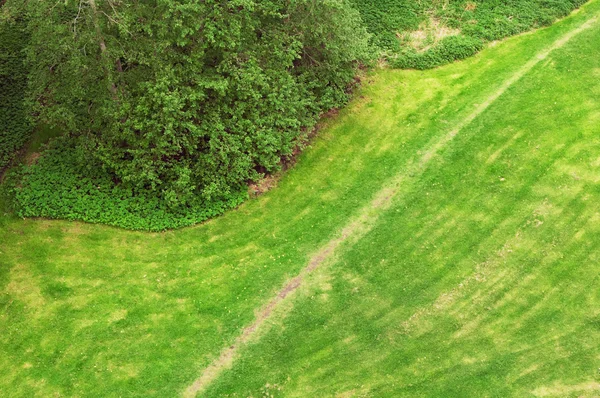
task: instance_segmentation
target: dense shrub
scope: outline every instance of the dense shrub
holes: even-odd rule
[[[566,15],[575,8],[583,4],[585,0],[455,0],[442,2],[434,0],[351,0],[361,14],[369,30],[373,35],[372,43],[378,46],[393,67],[423,69],[435,67],[470,56],[481,49],[486,42],[500,39],[536,28],[549,25],[557,19]],[[424,27],[425,33],[431,35],[433,43],[420,49],[411,47],[410,41],[406,39],[407,34],[420,28]],[[428,32],[427,24],[433,21],[440,26],[456,29],[460,33],[439,40],[435,38],[435,28]]]
[[[13,158],[15,154],[28,140],[31,130],[28,120],[27,109],[25,102],[25,94],[27,82],[27,74],[24,63],[24,47],[28,40],[22,23],[14,22],[0,22],[0,174]]]
[[[27,53],[30,70],[29,96],[36,122],[60,128],[69,133],[44,154],[37,164],[27,168],[16,194],[20,215],[80,219],[132,228],[157,230],[196,223],[238,204],[246,196],[246,183],[278,168],[282,159],[291,154],[323,111],[345,104],[359,67],[371,58],[367,32],[361,23],[359,14],[343,0],[235,0],[179,1],[161,0],[121,3],[96,0],[49,2],[7,1],[10,12],[27,16],[31,38]]]

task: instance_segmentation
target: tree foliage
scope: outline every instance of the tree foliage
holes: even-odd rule
[[[71,134],[71,172],[87,179],[101,171],[119,188],[134,196],[146,196],[150,193],[173,209],[230,198],[237,195],[249,180],[256,180],[262,173],[276,169],[282,157],[290,154],[306,128],[312,126],[321,111],[344,104],[359,65],[369,59],[368,39],[358,14],[342,0],[146,0],[131,2],[112,0],[67,0],[59,2],[21,2],[10,0],[6,5],[26,15],[31,36],[27,60],[31,69],[29,95],[36,121],[60,127]]]
[[[25,93],[27,82],[27,72],[23,61],[24,57],[24,47],[28,40],[23,21],[0,21],[0,172],[10,163],[16,152],[23,146],[30,136],[31,127],[28,122],[28,110],[25,100]]]

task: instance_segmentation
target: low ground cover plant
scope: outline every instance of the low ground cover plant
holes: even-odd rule
[[[550,2],[543,0],[511,0],[507,1],[495,0],[447,0],[443,1],[431,0],[418,1],[406,0],[379,0],[375,1],[351,0],[359,11],[369,31],[373,35],[372,42],[381,50],[391,66],[399,68],[427,69],[465,58],[479,52],[485,43],[548,25],[585,3],[585,0],[559,0]]]

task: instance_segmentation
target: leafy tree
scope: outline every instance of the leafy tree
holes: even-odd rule
[[[16,153],[30,137],[31,128],[27,119],[27,108],[24,94],[27,84],[27,72],[23,60],[23,49],[28,40],[23,21],[0,21],[0,174],[11,161]]]
[[[27,58],[31,69],[29,93],[36,121],[61,127],[70,133],[82,175],[95,173],[99,169],[112,176],[115,184],[128,189],[134,197],[139,192],[151,192],[174,208],[186,205],[199,196],[207,200],[226,197],[265,172],[276,169],[282,157],[290,154],[302,135],[303,128],[312,126],[321,111],[344,104],[358,66],[369,59],[368,36],[362,27],[359,15],[343,0],[143,0],[131,2],[118,0],[67,0],[56,2],[27,2],[8,0],[7,9],[26,15],[31,38]]]

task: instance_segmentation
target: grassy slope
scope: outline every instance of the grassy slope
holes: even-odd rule
[[[388,120],[388,129],[376,128],[389,112],[384,108],[371,108],[366,97],[342,115],[342,120],[323,132],[314,147],[303,155],[299,167],[289,172],[277,189],[224,216],[196,228],[161,234],[132,233],[112,228],[67,222],[3,219],[0,237],[0,390],[10,389],[15,396],[46,395],[54,393],[69,395],[110,395],[168,396],[184,388],[238,331],[253,318],[253,310],[267,300],[287,278],[303,267],[311,254],[333,235],[358,208],[367,203],[383,182],[395,172],[394,165],[406,161],[424,140],[415,131],[404,138],[414,140],[406,144],[388,140],[395,121]],[[408,105],[394,112],[403,119],[419,110],[432,113],[438,104],[427,102],[435,96],[442,83],[406,90],[408,83],[381,75],[379,85],[389,83],[388,95],[407,100]],[[353,123],[360,121],[349,114],[362,107],[374,117],[367,129]],[[414,75],[411,79],[415,83],[421,77]]]
[[[406,187],[391,211],[385,213],[371,233],[341,254],[295,302],[287,317],[241,354],[243,358],[212,387],[211,394],[260,395],[267,383],[280,385],[269,393],[302,396],[349,391],[375,395],[519,395],[537,390],[578,394],[598,378],[600,329],[597,263],[598,219],[595,208],[600,192],[593,186],[598,172],[598,105],[600,66],[597,47],[599,28],[581,36],[535,69],[454,140],[421,177]],[[5,219],[0,224],[0,390],[19,396],[60,394],[70,396],[172,396],[183,390],[253,318],[253,311],[267,301],[359,209],[427,143],[456,124],[534,54],[594,13],[600,14],[598,0],[574,17],[549,29],[512,39],[466,62],[428,72],[378,71],[359,99],[330,124],[278,188],[228,214],[196,228],[161,234],[145,234],[77,223]]]
[[[325,271],[314,277],[313,286],[304,290],[285,319],[276,323],[256,344],[243,351],[235,367],[217,382],[206,396],[327,396],[344,393],[348,396],[598,396],[600,392],[600,297],[599,284],[600,215],[598,211],[600,171],[600,109],[597,99],[600,94],[600,23],[529,73],[451,143],[420,178],[404,190],[393,208],[384,215],[371,233],[345,252]],[[489,50],[478,59],[425,75],[445,81],[480,66],[491,72],[497,67],[488,61],[511,55],[515,65],[522,64],[521,54],[540,51],[554,34],[570,29],[570,24],[586,15],[582,14],[552,29],[513,40],[500,48]],[[462,95],[439,112],[434,125],[441,130],[463,100],[473,100]],[[598,13],[598,2],[586,9]],[[423,134],[438,130],[426,127]]]

